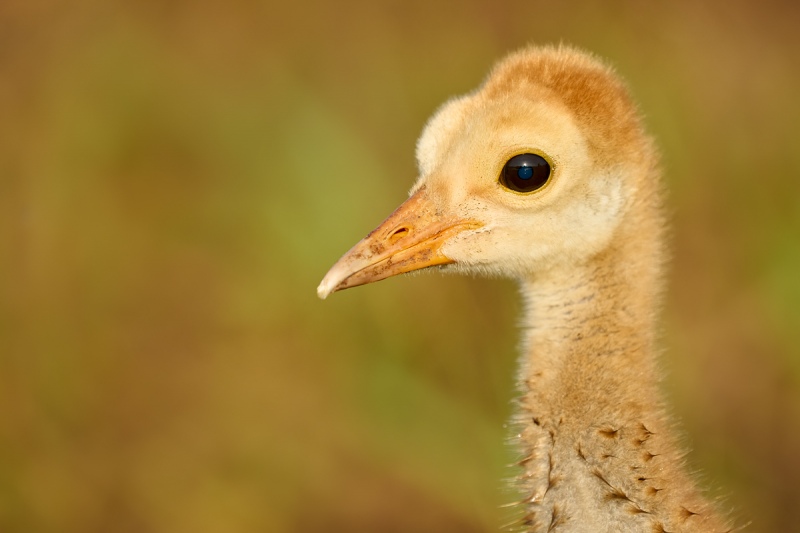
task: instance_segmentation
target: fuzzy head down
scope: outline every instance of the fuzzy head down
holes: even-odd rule
[[[607,65],[586,53],[564,47],[526,48],[506,58],[494,68],[485,82],[478,90],[445,103],[431,118],[418,141],[417,154],[420,175],[411,192],[424,188],[438,211],[483,222],[482,228],[456,235],[442,247],[442,253],[453,260],[455,269],[491,275],[522,277],[563,265],[584,262],[608,246],[616,228],[627,219],[634,219],[633,206],[645,199],[657,204],[657,183],[649,183],[656,157],[649,137],[644,133],[637,110],[624,85]],[[522,153],[540,154],[551,164],[551,177],[544,187],[528,194],[506,189],[497,179],[508,159]]]

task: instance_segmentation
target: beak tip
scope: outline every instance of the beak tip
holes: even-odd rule
[[[317,294],[320,299],[325,300],[331,293],[336,292],[341,280],[341,275],[337,270],[335,264],[322,280],[317,288]]]
[[[327,283],[323,280],[317,288],[317,296],[322,300],[326,299],[328,295],[332,292]]]

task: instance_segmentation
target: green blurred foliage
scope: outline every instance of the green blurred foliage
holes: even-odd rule
[[[0,530],[7,532],[496,531],[505,515],[498,505],[515,496],[507,486],[513,452],[504,445],[512,398],[519,307],[512,283],[425,275],[387,281],[318,302],[314,289],[329,265],[401,202],[415,175],[414,141],[429,114],[448,97],[474,89],[496,58],[530,42],[571,42],[609,58],[628,80],[663,148],[672,211],[674,257],[664,322],[665,387],[708,484],[753,532],[793,530],[800,521],[800,153],[800,12],[792,3],[480,2],[161,2],[5,0],[0,6],[0,480]]]

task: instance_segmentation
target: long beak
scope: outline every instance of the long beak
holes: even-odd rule
[[[406,201],[380,225],[345,254],[328,272],[317,289],[318,296],[323,299],[333,292],[377,281],[399,274],[432,266],[449,264],[455,262],[441,252],[442,245],[453,236],[463,231],[477,228],[484,225],[477,221],[439,215],[423,187]]]

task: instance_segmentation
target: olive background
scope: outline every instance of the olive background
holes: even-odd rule
[[[427,118],[446,98],[475,89],[495,60],[526,43],[573,43],[609,59],[628,82],[663,150],[673,253],[662,323],[664,391],[683,428],[689,463],[712,494],[751,532],[795,531],[800,520],[800,36],[800,9],[790,2],[403,1],[371,2],[4,0],[0,5],[0,532],[492,532],[515,514],[499,506],[517,497],[509,487],[515,453],[507,447],[521,307],[512,282],[426,274],[392,279],[318,300],[314,288],[336,259],[402,202],[415,177],[414,145]]]

